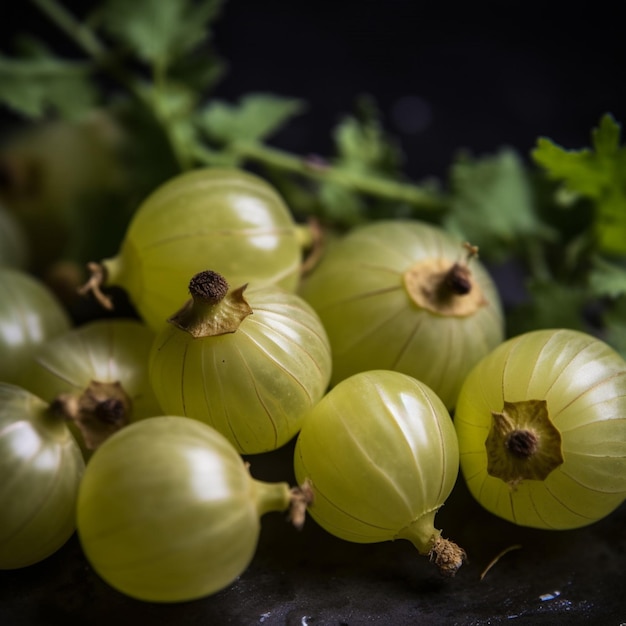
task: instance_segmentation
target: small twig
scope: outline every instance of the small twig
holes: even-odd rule
[[[114,307],[112,299],[104,293],[101,288],[106,279],[106,271],[104,267],[98,263],[91,262],[86,265],[90,273],[90,276],[86,283],[78,289],[78,293],[84,296],[91,293],[101,305],[108,310],[113,310]]]
[[[503,550],[494,557],[486,567],[483,571],[480,576],[480,580],[483,580],[486,575],[501,558],[508,553],[514,550],[520,549],[523,547],[519,544],[515,544],[508,547]]]
[[[467,255],[465,261],[467,265],[472,258],[477,259],[479,255],[479,247],[468,242],[464,242],[463,247],[466,251]]]
[[[291,505],[289,511],[289,519],[295,528],[300,529],[303,527],[305,521],[307,508],[314,500],[314,493],[312,483],[307,479],[302,485],[291,489]]]
[[[94,58],[101,57],[105,54],[105,48],[91,30],[82,24],[62,5],[54,0],[32,0],[33,3],[55,24],[63,31],[85,51]]]

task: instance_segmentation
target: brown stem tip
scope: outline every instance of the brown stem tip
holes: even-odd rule
[[[466,552],[455,543],[440,536],[438,536],[429,554],[430,560],[435,563],[442,575],[446,577],[453,577],[467,558]]]
[[[464,317],[474,314],[479,308],[487,304],[480,287],[469,267],[470,260],[478,255],[478,247],[465,243],[463,247],[466,252],[465,257],[453,263],[446,257],[429,258],[418,261],[406,270],[403,275],[404,285],[408,295],[417,306],[439,315]]]
[[[470,261],[478,256],[478,247],[466,242],[462,245],[466,252],[465,260],[455,263],[446,274],[442,286],[445,294],[449,295],[450,293],[458,296],[467,295],[472,289],[472,278],[471,272],[468,266]]]
[[[446,274],[441,286],[441,298],[443,299],[450,295],[450,293],[458,296],[467,295],[472,290],[471,272],[467,266],[455,263],[452,267]]]
[[[189,290],[192,297],[175,313],[167,321],[196,338],[203,338],[236,332],[243,320],[254,312],[243,295],[247,285],[243,285],[230,291],[228,282],[223,276],[213,270],[206,270],[193,276],[189,284]]]
[[[207,303],[214,304],[220,302],[226,295],[229,289],[229,285],[225,278],[220,274],[211,270],[207,270],[194,275],[189,284],[189,291],[194,299],[199,299]]]
[[[519,429],[521,430],[515,430],[508,435],[505,440],[505,445],[509,452],[516,457],[521,459],[533,457],[538,448],[538,437],[533,431]]]
[[[523,480],[545,480],[554,469],[563,463],[561,432],[551,421],[546,400],[532,399],[515,402],[505,401],[501,412],[492,411],[492,423],[484,445],[487,456],[487,471],[489,475],[499,478],[514,488]]]

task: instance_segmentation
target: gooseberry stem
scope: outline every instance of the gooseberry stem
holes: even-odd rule
[[[287,482],[273,483],[252,479],[254,487],[259,516],[272,511],[288,511],[290,521],[295,528],[301,529],[305,521],[307,508],[313,501],[313,490],[307,480],[302,486],[290,488]]]
[[[472,287],[471,272],[468,266],[471,259],[478,256],[478,247],[465,242],[463,245],[467,253],[463,261],[454,263],[441,282],[439,289],[439,296],[444,299],[454,296],[461,296],[466,295],[471,292]]]
[[[304,524],[308,507],[314,500],[314,493],[311,482],[307,479],[301,486],[291,488],[290,493],[291,498],[290,505],[290,519],[292,523],[297,529],[301,529]]]
[[[193,276],[189,284],[189,291],[194,300],[203,302],[209,305],[215,305],[222,301],[228,292],[229,286],[225,278],[218,273],[213,271],[208,270],[199,273]]]
[[[183,307],[167,320],[176,327],[190,334],[195,338],[200,338],[220,335],[236,332],[243,320],[253,312],[243,294],[247,284],[229,292],[229,285],[225,278],[218,273],[210,270],[206,270],[197,274],[190,280],[189,287],[191,298]]]
[[[90,275],[86,283],[78,289],[78,293],[84,296],[91,293],[104,309],[111,310],[114,308],[112,299],[102,292],[102,286],[106,283],[107,277],[107,272],[105,266],[99,263],[91,262],[86,265]]]
[[[371,175],[366,175],[333,165],[318,157],[305,157],[294,155],[258,142],[233,142],[228,145],[228,151],[243,159],[258,162],[275,169],[286,171],[311,179],[331,183],[369,195],[397,202],[404,202],[424,210],[441,211],[447,206],[440,195],[413,184],[403,183]],[[199,146],[194,149],[194,155],[200,162],[211,164],[215,162],[215,154],[211,151]]]
[[[405,271],[403,277],[406,292],[416,305],[439,315],[457,316],[461,317],[471,315],[479,308],[487,304],[479,284],[474,278],[468,266],[471,259],[477,256],[478,248],[465,242],[464,247],[467,252],[465,259],[453,263],[443,256],[423,259],[414,264]]]
[[[434,519],[438,509],[435,509],[424,514],[398,533],[397,537],[406,539],[412,542],[420,554],[428,556],[431,561],[435,563],[441,574],[446,577],[453,577],[467,558],[465,551],[452,541],[442,537],[441,532],[434,527]]]

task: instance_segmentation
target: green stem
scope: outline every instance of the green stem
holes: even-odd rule
[[[54,0],[31,0],[45,15],[91,56],[95,58],[102,57],[106,52],[104,47],[91,30],[76,20],[72,14]]]
[[[255,497],[257,509],[260,516],[273,511],[279,512],[287,510],[291,503],[291,492],[289,484],[285,482],[279,482],[273,483],[252,479],[252,485]]]
[[[434,527],[434,519],[438,509],[433,509],[415,520],[397,534],[397,538],[403,538],[412,542],[420,554],[428,555],[438,568],[441,574],[449,577],[454,576],[466,558],[466,554],[464,550],[451,541],[442,537],[441,532]]]
[[[366,194],[398,202],[403,202],[426,210],[439,211],[447,206],[440,195],[413,185],[364,174],[306,159],[260,143],[244,142],[234,142],[227,147],[230,151],[241,158],[256,161],[273,168],[291,172],[311,179],[333,183]],[[199,146],[195,151],[196,158],[205,163],[215,162],[215,154]]]
[[[119,82],[125,86],[132,94],[145,104],[149,104],[144,92],[137,80],[123,69],[107,61],[108,53],[106,46],[100,41],[92,30],[80,22],[61,5],[54,0],[31,0],[42,12],[92,58],[97,64],[101,66]]]

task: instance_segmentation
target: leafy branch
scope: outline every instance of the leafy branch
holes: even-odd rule
[[[125,193],[127,205],[134,207],[143,193],[179,171],[205,165],[259,168],[274,183],[298,218],[314,214],[331,229],[338,230],[375,219],[414,216],[434,222],[479,246],[481,258],[495,270],[510,266],[523,274],[524,302],[506,302],[510,333],[554,325],[581,327],[590,304],[600,312],[594,327],[626,353],[626,266],[626,148],[620,144],[620,126],[608,113],[591,133],[591,147],[570,151],[541,136],[528,161],[509,147],[483,157],[460,152],[451,163],[446,181],[407,181],[402,169],[403,157],[399,144],[385,132],[379,112],[371,98],[361,98],[333,130],[334,154],[325,157],[293,154],[269,144],[272,136],[307,109],[307,102],[267,93],[248,93],[232,104],[216,98],[212,93],[227,67],[210,45],[213,25],[226,3],[222,0],[163,2],[159,0],[104,0],[91,15],[78,19],[57,0],[31,0],[85,54],[82,60],[59,59],[44,43],[30,43],[28,54],[13,58],[0,55],[0,102],[30,120],[60,119],[78,122],[102,109],[121,126],[126,137],[123,172],[135,185]],[[37,187],[48,203],[73,205],[57,191],[53,202],[40,171],[57,168],[65,156],[56,149],[40,150],[29,162],[22,153],[34,149],[9,147],[0,158],[0,171],[6,179],[19,181],[18,190]],[[85,206],[75,199],[74,222],[85,224]],[[103,223],[112,223],[114,201],[102,210]],[[116,242],[130,209],[109,233]],[[72,152],[73,166],[81,158]],[[120,89],[110,89],[110,78]]]
[[[257,162],[265,166],[401,203],[406,203],[425,211],[442,210],[446,202],[433,190],[391,179],[372,168],[361,171],[326,162],[315,164],[309,157],[298,157],[267,146],[261,142],[301,110],[292,100],[261,94],[250,96],[234,108],[214,100],[203,108],[197,94],[207,91],[219,76],[214,59],[205,51],[210,22],[218,16],[222,0],[205,0],[199,3],[188,2],[164,3],[152,0],[128,3],[123,0],[110,0],[103,5],[97,17],[106,34],[149,67],[152,80],[148,82],[116,63],[114,54],[88,24],[80,22],[55,0],[30,0],[89,56],[94,67],[105,71],[124,86],[129,93],[148,109],[166,135],[180,168],[187,169],[201,164]],[[43,92],[35,105],[36,94],[32,94],[30,103],[25,99],[27,89],[11,83],[0,96],[6,103],[25,115],[40,116],[51,108],[62,114],[66,111],[61,98],[45,98]],[[199,49],[207,57],[201,69],[197,66],[191,87],[184,66]],[[91,75],[85,71],[73,85],[72,93],[95,93]],[[0,68],[0,76],[11,73],[28,81],[18,61],[7,61]],[[91,97],[82,103],[84,110],[93,107],[95,98]],[[212,139],[218,150],[205,144]],[[384,137],[376,137],[374,141],[385,142]]]

